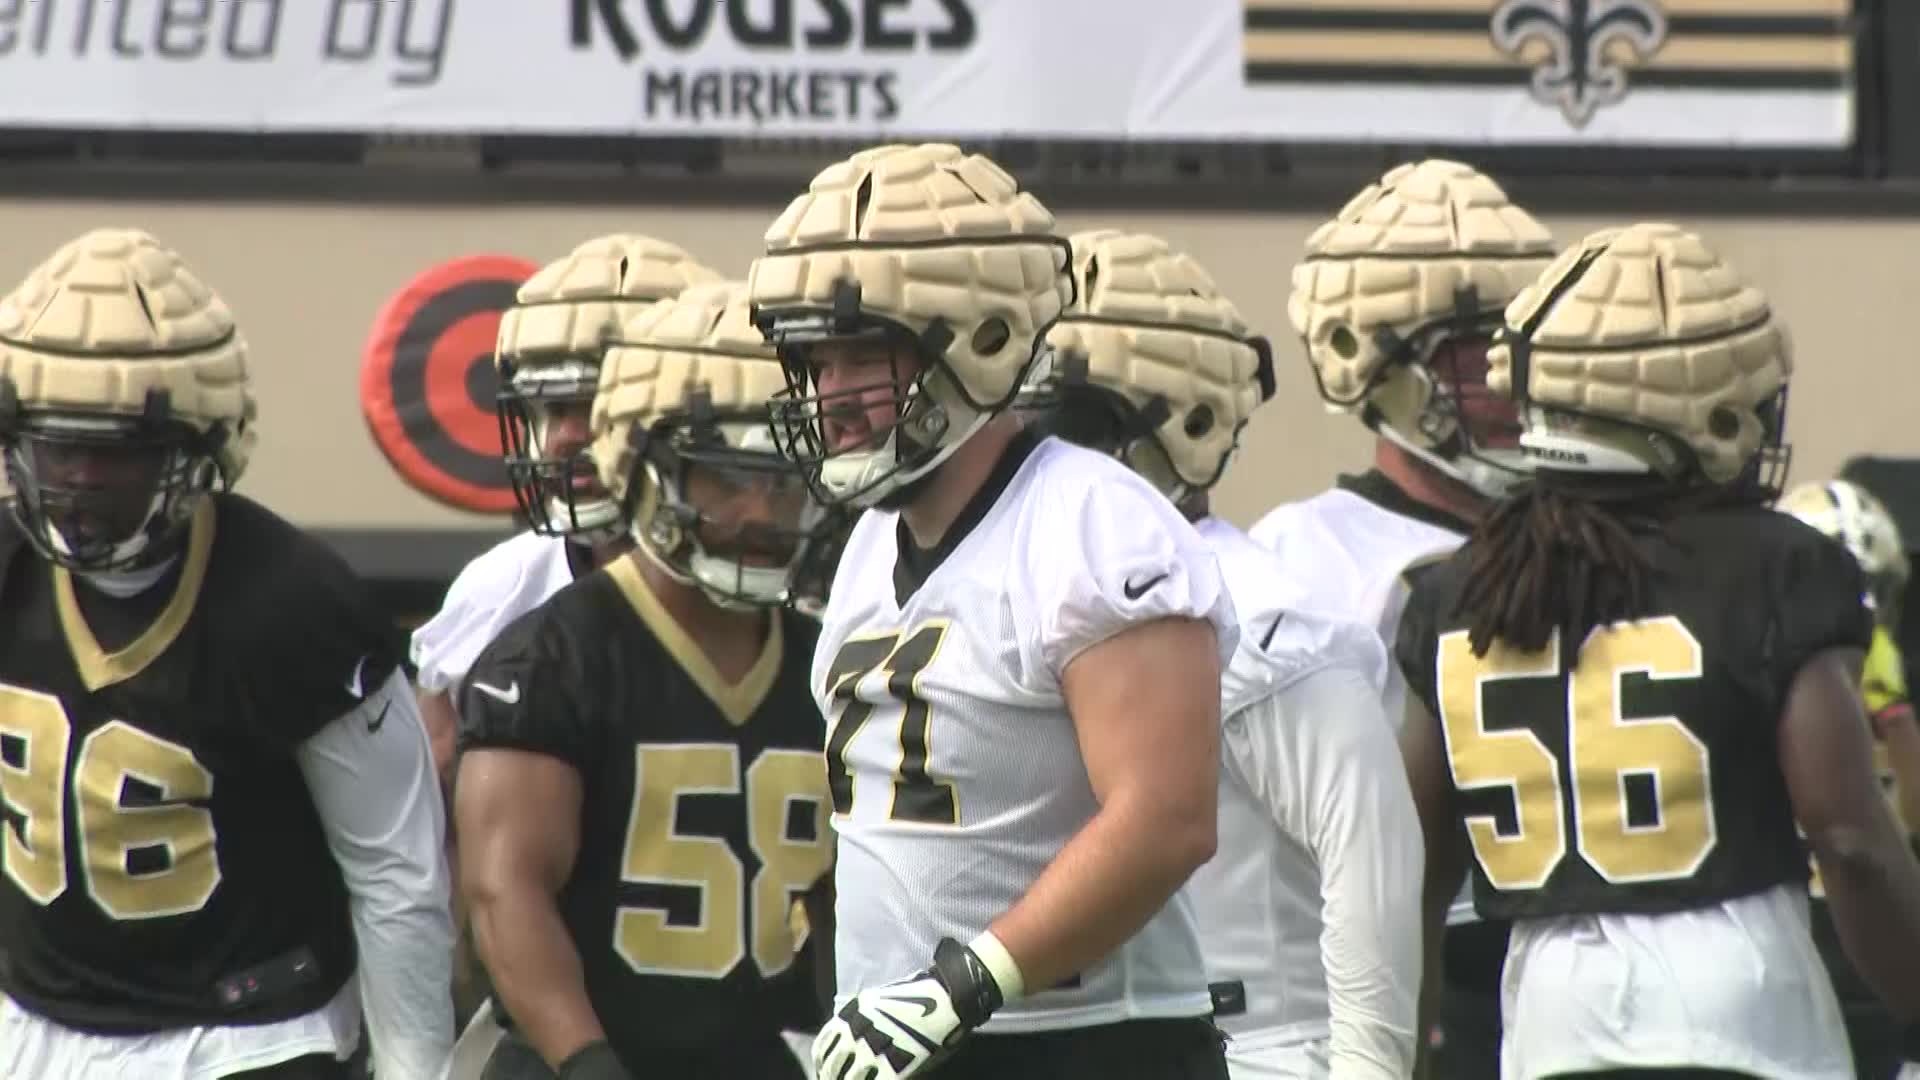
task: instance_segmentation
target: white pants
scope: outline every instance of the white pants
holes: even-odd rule
[[[1251,1049],[1236,1049],[1232,1041],[1228,1043],[1226,1057],[1231,1080],[1327,1080],[1330,1076],[1330,1041],[1323,1038],[1284,1045],[1258,1047]]]
[[[309,1055],[328,1054],[342,1061],[352,1055],[360,1040],[360,1008],[357,981],[351,978],[327,1005],[306,1015],[270,1024],[225,1027],[211,1026],[131,1036],[96,1035],[67,1028],[28,1011],[0,994],[0,1077],[17,1080],[214,1080],[232,1073],[258,1069]]]
[[[1502,1080],[1531,1080],[1560,1073],[1639,1067],[1687,1066],[1743,1072],[1771,1080],[1853,1080],[1855,1073],[1838,1003],[1809,931],[1805,888],[1785,885],[1701,909],[1656,915],[1574,916],[1519,920],[1513,925],[1502,986]]]

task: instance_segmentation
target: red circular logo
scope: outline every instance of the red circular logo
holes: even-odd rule
[[[537,271],[538,265],[512,256],[478,255],[444,262],[412,278],[389,299],[377,315],[363,351],[360,391],[363,415],[378,446],[399,475],[413,488],[449,506],[484,513],[509,513],[517,505],[502,462],[501,439],[495,404],[498,385],[493,356],[501,313],[513,304],[517,288]]]

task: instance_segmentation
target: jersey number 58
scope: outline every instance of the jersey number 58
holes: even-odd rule
[[[811,751],[763,749],[742,775],[736,744],[641,745],[636,749],[635,792],[625,841],[622,878],[631,884],[697,888],[700,916],[694,925],[674,925],[664,908],[623,903],[615,918],[614,950],[641,974],[717,979],[728,976],[750,948],[760,975],[768,978],[789,968],[800,942],[789,917],[797,895],[810,889],[832,865],[832,841],[827,825],[819,754]],[[742,794],[744,786],[748,845],[760,866],[749,876],[741,857],[725,838],[688,834],[680,828],[681,798],[687,796]]]

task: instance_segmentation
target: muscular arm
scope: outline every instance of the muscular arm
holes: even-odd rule
[[[450,825],[452,817],[452,790],[458,717],[448,692],[415,688],[421,719],[426,729]],[[455,933],[455,946],[452,964],[452,984],[456,1017],[467,1017],[480,1007],[487,982],[474,951],[463,898],[457,886],[453,891],[451,908]],[[446,856],[452,881],[459,882],[458,850],[454,830],[449,826],[446,835]]]
[[[586,993],[580,957],[557,908],[556,898],[570,874],[578,851],[582,785],[576,769],[557,758],[525,751],[484,747],[467,750],[459,759],[454,811],[462,845],[461,886],[480,956],[516,1027],[551,1067],[556,1067],[582,1048],[606,1037]]]
[[[1400,750],[1414,804],[1425,840],[1426,855],[1422,903],[1422,934],[1425,958],[1420,986],[1416,1077],[1426,1076],[1430,1067],[1426,1037],[1437,1017],[1443,986],[1443,942],[1447,913],[1460,888],[1466,872],[1467,854],[1463,837],[1455,819],[1451,777],[1437,720],[1416,695],[1408,694],[1405,721],[1400,732]]]
[[[454,757],[458,723],[458,717],[448,692],[442,691],[429,691],[421,687],[417,692],[419,714],[428,734],[435,770],[441,781],[443,789],[450,792],[453,777]]]
[[[1859,972],[1900,1018],[1920,1020],[1920,967],[1912,962],[1920,953],[1920,870],[1873,778],[1871,738],[1857,691],[1861,657],[1857,649],[1831,649],[1815,655],[1794,677],[1779,726],[1778,751],[1794,812],[1815,852],[1842,945]]]
[[[448,875],[443,856],[444,811],[425,736],[414,713],[414,698],[403,674],[396,672],[361,704],[302,743],[294,753],[348,891],[359,956],[359,977],[376,1071],[391,1080],[432,1080],[444,1065],[453,1042],[453,1019],[448,987],[453,940]]]
[[[1321,878],[1323,932],[1321,944],[1332,1022],[1331,1065],[1339,1077],[1406,1077],[1413,1065],[1421,962],[1421,894],[1424,857],[1420,826],[1392,731],[1374,686],[1357,670],[1333,667],[1310,675],[1244,711],[1227,729],[1232,768],[1250,778],[1283,829],[1313,853]]]
[[[1103,958],[1137,932],[1214,852],[1216,840],[1220,662],[1214,628],[1205,621],[1165,618],[1141,623],[1084,650],[1067,665],[1060,681],[1099,809],[1032,885],[1026,895],[989,927],[1015,962],[1029,991],[1047,990]]]

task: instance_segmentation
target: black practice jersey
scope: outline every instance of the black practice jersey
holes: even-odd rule
[[[0,989],[24,1007],[68,1027],[103,1033],[136,1033],[203,1025],[271,1022],[317,1010],[341,988],[356,962],[345,890],[292,750],[389,678],[403,655],[401,637],[336,554],[257,504],[224,494],[202,504],[169,577],[136,597],[115,600],[34,556],[9,518],[0,531],[0,843]]]
[[[630,557],[571,584],[504,630],[473,664],[460,695],[460,751],[496,746],[548,754],[572,765],[584,784],[579,849],[558,907],[581,957],[589,996],[613,1046],[636,1074],[645,1073],[649,1054],[719,1051],[751,1032],[817,1027],[822,1017],[811,969],[812,948],[797,945],[796,900],[830,871],[832,846],[823,752],[824,725],[807,684],[818,628],[790,611],[776,613],[761,657],[743,681],[729,685],[658,603]]]
[[[1566,666],[1557,641],[1537,654],[1496,644],[1485,657],[1475,657],[1468,643],[1468,617],[1456,612],[1472,548],[1421,572],[1399,631],[1396,656],[1409,684],[1442,727],[1461,823],[1474,854],[1475,906],[1485,918],[1517,918],[1579,913],[1656,912],[1697,907],[1808,877],[1808,864],[1778,761],[1775,732],[1789,686],[1811,656],[1830,647],[1866,648],[1872,631],[1861,571],[1846,550],[1789,515],[1752,507],[1697,513],[1637,542],[1653,566],[1645,617],[1595,629]]]

